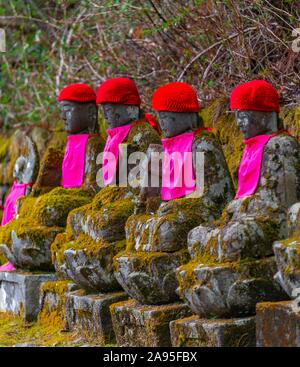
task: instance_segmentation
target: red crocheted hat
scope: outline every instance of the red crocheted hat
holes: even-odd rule
[[[280,109],[279,104],[279,96],[275,88],[269,83],[263,80],[255,80],[241,84],[234,88],[230,96],[230,105],[232,110],[251,110],[271,112],[279,112]]]
[[[65,101],[85,102],[91,102],[96,100],[96,95],[94,91],[91,87],[86,84],[79,83],[75,83],[67,86],[61,90],[57,99],[58,101],[62,101],[67,100]]]
[[[122,77],[117,78],[109,79],[99,86],[95,96],[97,96],[96,101],[97,104],[110,103],[118,103],[128,105],[135,105],[139,106],[141,104],[141,100],[136,86],[134,82],[128,78]]]
[[[152,99],[152,108],[157,111],[185,112],[199,112],[200,108],[197,98],[196,91],[189,85],[183,82],[174,82],[167,84],[160,87],[154,92]]]

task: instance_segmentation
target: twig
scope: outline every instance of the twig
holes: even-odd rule
[[[203,74],[202,81],[203,82],[205,81],[209,72],[211,67],[218,57],[218,56],[220,52],[223,47],[223,45],[221,44],[212,60],[211,60],[209,64],[205,70]]]
[[[179,81],[181,81],[183,77],[186,72],[195,61],[196,61],[205,54],[212,49],[218,46],[224,42],[232,39],[240,35],[240,33],[236,33],[232,35],[215,43],[210,46],[195,56],[185,67],[177,79]],[[243,33],[247,33],[255,29],[257,29],[257,27],[249,27],[244,30]]]

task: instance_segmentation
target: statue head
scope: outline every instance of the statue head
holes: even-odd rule
[[[98,89],[96,102],[102,106],[104,117],[110,129],[125,125],[138,120],[140,118],[141,112],[140,108],[141,100],[135,83],[131,79],[120,77],[122,78],[116,78],[110,79],[101,84]]]
[[[278,131],[278,117],[276,112],[268,112],[245,110],[236,110],[236,116],[237,124],[245,139],[248,139],[258,135],[267,134],[271,134]]]
[[[159,87],[154,93],[152,99],[152,106],[158,113],[160,127],[165,137],[167,138],[179,135],[194,130],[202,125],[201,121],[198,114],[200,108],[195,90],[192,87],[185,83],[179,82],[173,82]]]
[[[265,81],[261,80],[256,80],[236,86],[232,92],[230,97],[231,109],[235,111],[237,123],[245,139],[248,139],[258,135],[267,134],[271,134],[278,131],[279,125],[279,120],[278,116],[279,108],[279,95],[273,86]]]
[[[61,111],[61,116],[64,122],[65,130],[69,135],[80,134],[90,134],[98,132],[97,112],[96,97],[95,93],[89,85],[77,83],[78,84],[72,84],[64,88],[59,95],[58,100]]]
[[[14,166],[13,173],[14,180],[18,183],[31,183],[35,182],[38,174],[39,166],[39,154],[36,145],[32,139],[26,136],[27,152],[26,156],[21,155],[17,159]]]
[[[140,115],[140,110],[139,106],[131,105],[127,105],[115,103],[103,103],[102,106],[104,117],[109,127],[110,128],[114,128],[125,125],[138,120]]]
[[[13,171],[13,176],[16,182],[20,183],[24,183],[24,174],[26,169],[27,163],[27,159],[23,156],[19,156],[21,157],[18,157],[15,163]]]

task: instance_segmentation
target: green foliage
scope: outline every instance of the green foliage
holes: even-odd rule
[[[95,88],[108,77],[124,75],[136,80],[145,103],[149,107],[153,90],[159,85],[180,78],[196,86],[200,99],[208,102],[217,97],[227,96],[236,83],[255,78],[266,78],[278,87],[284,87],[282,91],[285,103],[295,102],[297,93],[296,76],[299,72],[299,61],[289,49],[291,41],[292,29],[297,27],[300,12],[299,5],[292,1],[265,2],[261,1],[226,1],[196,0],[189,1],[153,0],[142,1],[138,0],[78,0],[60,1],[56,0],[8,1],[1,0],[0,15],[0,27],[6,29],[7,52],[0,54],[0,124],[7,128],[12,125],[42,125],[50,128],[59,120],[56,99],[58,91],[68,83],[87,82]]]

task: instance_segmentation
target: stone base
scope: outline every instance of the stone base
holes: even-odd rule
[[[40,311],[38,317],[38,322],[41,324],[52,324],[61,325],[61,329],[66,329],[66,301],[67,293],[68,293],[77,289],[79,287],[70,281],[66,280],[61,280],[57,281],[51,281],[43,283],[40,290]]]
[[[83,338],[96,344],[103,345],[115,342],[115,336],[113,330],[111,317],[109,307],[112,304],[128,299],[127,293],[121,291],[103,294],[86,294],[84,290],[77,290],[67,294],[66,313],[66,318],[67,328],[70,330],[75,330],[79,332]]]
[[[185,317],[190,316],[191,312],[185,303],[176,303],[156,306],[152,305],[142,305],[134,300],[128,300],[130,301],[121,302],[114,304],[110,307],[114,330],[116,335],[117,345],[124,347],[166,347],[171,346],[170,332],[169,325],[170,321],[179,319]]]
[[[179,282],[178,292],[180,296],[189,306],[194,314],[196,314],[201,318],[243,318],[255,315],[255,308],[257,303],[262,302],[273,302],[287,299],[287,295],[275,281],[274,276],[277,270],[276,262],[274,257],[259,259],[246,259],[234,262],[205,264],[205,261],[193,261],[177,269],[177,278]]]
[[[259,303],[257,306],[256,324],[257,346],[260,347],[300,347],[300,308],[296,309],[296,301],[285,301],[283,302],[269,302]]]
[[[17,271],[19,272],[0,272],[0,311],[5,312],[10,312],[22,315],[26,321],[32,321],[36,319],[39,311],[39,296],[41,284],[48,281],[52,281],[57,279],[56,274],[52,273],[37,273],[23,272]]]
[[[255,317],[228,319],[202,319],[195,315],[179,320],[175,320],[170,323],[171,341],[173,347],[254,347],[256,343],[255,340]]]

